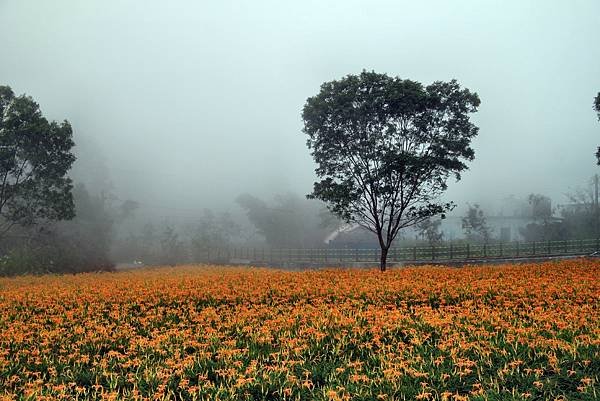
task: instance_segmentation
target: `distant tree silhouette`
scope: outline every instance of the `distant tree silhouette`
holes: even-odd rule
[[[491,228],[487,225],[487,220],[483,211],[477,203],[473,205],[469,205],[467,212],[462,218],[462,227],[467,239],[471,241],[485,242],[487,243],[491,237]]]
[[[241,227],[233,221],[232,217],[227,213],[216,214],[209,209],[205,209],[192,233],[191,240],[191,253],[195,261],[202,260],[206,255],[208,250],[212,248],[221,248],[231,246],[232,238],[241,233]]]
[[[417,225],[417,229],[420,237],[428,241],[430,245],[433,245],[439,243],[443,240],[443,233],[440,229],[441,223],[441,219],[428,219],[423,221]]]
[[[544,195],[531,193],[528,197],[528,202],[531,207],[531,216],[535,222],[546,221],[551,218],[552,214],[552,203],[550,198]]]
[[[270,204],[265,201],[249,194],[243,194],[237,197],[236,202],[244,209],[249,220],[256,229],[256,233],[264,237],[269,245],[276,248],[312,247],[321,244],[333,223],[323,211],[322,204],[291,193],[276,195]]]

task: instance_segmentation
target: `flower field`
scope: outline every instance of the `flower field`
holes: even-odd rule
[[[583,400],[600,398],[600,261],[582,259],[540,264],[454,268],[428,267],[394,269],[384,273],[374,270],[332,270],[293,272],[263,269],[185,266],[110,273],[8,278],[0,279],[0,399],[63,400],[254,400],[455,400],[554,399]]]

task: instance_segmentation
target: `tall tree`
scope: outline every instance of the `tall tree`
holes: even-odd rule
[[[9,86],[0,86],[0,237],[5,234],[15,225],[31,226],[38,220],[58,220],[71,219],[75,216],[71,181],[67,174],[75,159],[71,151],[74,145],[71,126],[67,121],[61,123],[51,122],[43,117],[38,104],[30,97],[24,95],[16,97]]]
[[[307,144],[317,165],[315,172],[319,179],[309,197],[323,200],[332,212],[347,222],[356,223],[375,234],[381,249],[380,269],[386,271],[388,250],[400,229],[414,225],[435,215],[442,215],[453,208],[453,203],[442,203],[438,198],[446,188],[446,181],[452,174],[458,181],[461,172],[467,168],[465,162],[474,159],[474,152],[470,145],[471,139],[477,135],[479,129],[469,120],[469,114],[475,112],[480,103],[477,94],[461,88],[455,80],[448,82],[437,82],[425,87],[420,83],[364,70],[360,75],[349,75],[339,80],[324,83],[317,95],[308,99],[303,109],[304,131],[308,136]]]

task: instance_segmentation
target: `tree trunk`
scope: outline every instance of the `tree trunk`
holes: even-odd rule
[[[385,247],[381,247],[380,265],[380,269],[382,272],[386,271],[387,264],[387,260],[388,252],[389,248]]]

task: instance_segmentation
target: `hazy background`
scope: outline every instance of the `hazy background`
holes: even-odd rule
[[[164,217],[191,216],[204,207],[220,210],[239,209],[233,199],[245,191],[264,198],[287,191],[306,194],[312,189],[314,165],[305,144],[300,113],[306,98],[318,93],[320,83],[367,69],[424,82],[455,79],[480,95],[483,104],[474,118],[481,131],[473,145],[477,156],[459,184],[451,183],[446,198],[460,202],[486,202],[513,194],[520,196],[533,192],[547,194],[558,203],[566,190],[583,184],[598,170],[593,152],[600,143],[600,126],[592,109],[593,96],[600,91],[600,1],[420,1],[218,1],[210,2],[94,1],[0,1],[0,84],[10,85],[17,94],[26,93],[39,102],[46,117],[72,122],[79,158],[74,171],[75,178],[96,185],[110,185],[117,198],[138,200],[143,209]]]

